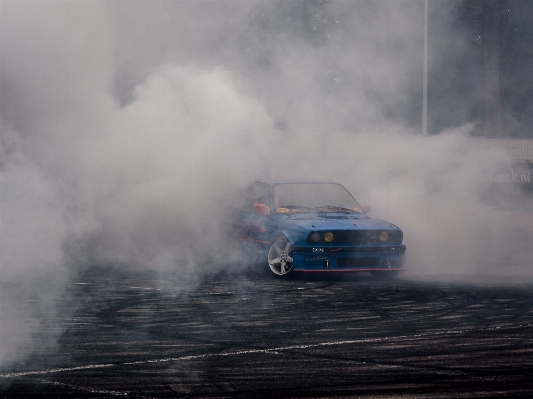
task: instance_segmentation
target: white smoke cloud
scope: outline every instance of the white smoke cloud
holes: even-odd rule
[[[64,218],[65,209],[55,181],[49,178],[29,159],[21,152],[22,140],[15,132],[5,129],[0,144],[0,152],[2,159],[0,174],[0,315],[0,363],[7,362],[17,358],[20,351],[27,352],[33,348],[33,333],[40,328],[40,310],[53,306],[54,294],[53,288],[61,288],[67,277],[66,270],[63,266],[62,242],[66,238],[67,228]],[[42,292],[40,286],[47,286],[51,292]]]
[[[98,228],[90,234],[93,247],[89,250],[95,261],[147,264],[161,251],[189,252],[198,255],[220,247],[218,235],[224,209],[235,190],[261,172],[261,149],[277,138],[271,121],[256,100],[237,91],[230,73],[220,68],[202,72],[166,65],[149,77],[146,83],[137,88],[132,102],[117,112],[101,137],[82,140],[77,149],[82,165],[71,178],[82,177],[78,183],[79,199],[98,222]],[[212,230],[207,235],[205,229]]]

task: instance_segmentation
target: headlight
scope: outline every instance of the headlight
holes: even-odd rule
[[[320,233],[316,232],[312,232],[311,234],[310,232],[309,238],[308,236],[309,241],[314,242],[319,242],[321,238]]]
[[[379,235],[379,237],[380,241],[385,242],[387,242],[388,238],[388,233],[384,231],[382,231]]]
[[[332,232],[327,232],[325,233],[324,234],[324,241],[329,242],[327,243],[332,242],[334,237]]]

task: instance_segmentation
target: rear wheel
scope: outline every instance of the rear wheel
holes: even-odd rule
[[[276,275],[281,276],[285,276],[289,275],[293,268],[292,246],[288,240],[284,235],[278,235],[274,240],[269,249],[267,257],[269,266],[271,271]]]

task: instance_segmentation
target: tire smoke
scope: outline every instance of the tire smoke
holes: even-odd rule
[[[232,248],[228,235],[232,207],[239,202],[238,192],[256,178],[330,180],[344,184],[360,202],[373,202],[374,216],[389,220],[403,229],[412,274],[506,274],[511,256],[515,273],[529,275],[530,248],[515,249],[507,214],[483,199],[479,175],[495,172],[510,159],[494,149],[474,147],[467,138],[472,125],[455,128],[434,137],[422,137],[401,122],[419,114],[419,103],[410,101],[418,93],[421,47],[420,30],[415,23],[422,14],[417,2],[339,2],[330,7],[313,2],[138,2],[131,4],[96,2],[6,2],[1,2],[1,25],[0,250],[0,365],[8,365],[53,342],[61,332],[61,326],[48,326],[43,333],[42,315],[65,312],[58,304],[70,276],[91,264],[171,272],[189,279],[240,265],[243,258]]]

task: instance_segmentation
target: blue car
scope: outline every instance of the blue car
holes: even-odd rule
[[[369,217],[370,206],[361,206],[344,186],[335,183],[323,182],[256,182],[249,187],[245,197],[245,202],[239,218],[239,236],[248,254],[267,265],[274,276],[288,276],[297,272],[317,273],[340,272],[369,272],[380,278],[394,277],[404,269],[404,255],[407,248],[403,244],[403,233],[398,227],[391,223]]]

